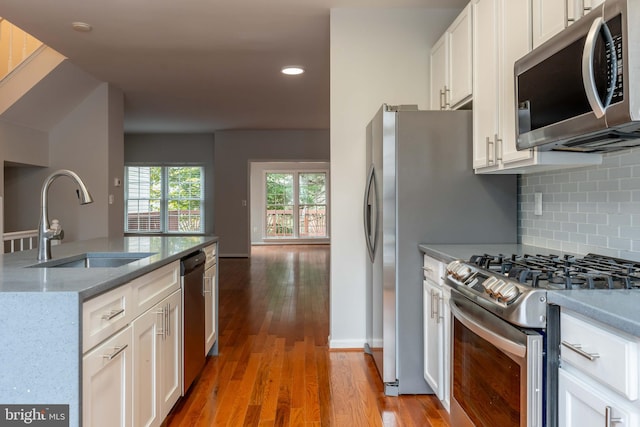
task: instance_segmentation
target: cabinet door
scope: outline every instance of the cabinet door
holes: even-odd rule
[[[131,426],[132,354],[132,331],[130,327],[126,328],[109,338],[83,357],[82,386],[82,418],[84,426],[98,427]]]
[[[164,336],[161,345],[159,383],[160,381],[160,392],[159,392],[161,412],[161,419],[165,419],[169,412],[181,395],[182,387],[182,314],[182,290],[178,290],[162,302],[166,314],[164,330]]]
[[[448,34],[446,31],[437,42],[432,46],[430,57],[430,89],[431,95],[430,108],[433,110],[440,110],[445,109],[445,87],[447,87],[449,79],[447,74],[448,66]]]
[[[594,384],[580,378],[579,374],[575,374],[561,368],[559,372],[559,382],[558,386],[559,398],[559,427],[600,427],[608,425],[631,426],[637,426],[640,421],[640,409],[629,405],[623,400],[606,389],[599,389]],[[605,424],[608,412],[611,421]]]
[[[498,53],[498,0],[473,0],[472,7],[473,29],[473,82],[474,94],[473,117],[473,168],[479,168],[496,166],[495,147],[495,139],[498,127],[498,63],[497,57]]]
[[[444,372],[443,359],[443,323],[442,323],[440,306],[442,298],[442,292],[439,287],[428,280],[423,280],[423,287],[424,355],[424,378],[431,387],[438,398],[442,400],[444,396],[443,379]]]
[[[449,28],[449,48],[448,59],[450,80],[449,85],[448,102],[452,108],[454,108],[465,101],[471,98],[472,94],[472,25],[471,6],[469,3],[452,24]]]
[[[165,314],[159,303],[137,318],[132,322],[133,339],[134,376],[133,385],[133,420],[135,426],[159,426],[162,420],[160,409],[158,403],[158,392],[159,384],[158,373],[159,355],[161,343],[164,338],[163,322]]]
[[[216,325],[217,315],[216,311],[217,303],[216,297],[217,293],[216,287],[217,287],[216,265],[214,264],[206,270],[204,275],[205,297],[205,356],[207,355],[215,343],[217,335]]]
[[[565,28],[567,24],[567,1],[574,1],[572,0],[532,0],[532,10],[533,26],[532,31],[534,48],[540,45]]]
[[[501,21],[502,33],[500,37],[501,66],[502,84],[500,84],[500,126],[499,139],[496,143],[496,158],[506,164],[512,162],[525,160],[533,158],[533,150],[518,151],[516,147],[516,113],[514,64],[516,60],[523,56],[531,50],[532,43],[531,34],[531,15],[530,0],[502,0],[502,12]]]

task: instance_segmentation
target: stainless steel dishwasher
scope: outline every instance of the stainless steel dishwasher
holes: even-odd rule
[[[206,257],[204,252],[197,251],[181,259],[181,271],[184,303],[183,308],[183,348],[184,352],[183,395],[187,391],[204,366],[205,362],[205,303],[203,291],[203,276]]]

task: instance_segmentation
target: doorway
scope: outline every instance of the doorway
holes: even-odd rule
[[[329,197],[329,162],[250,162],[250,227],[251,245],[329,243],[330,238]]]

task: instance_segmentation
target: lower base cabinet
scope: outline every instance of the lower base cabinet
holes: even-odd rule
[[[83,426],[97,427],[132,426],[131,398],[133,361],[132,352],[132,326],[128,326],[121,331],[115,334],[96,348],[84,355],[82,363],[83,372],[82,389],[82,418]]]
[[[181,300],[182,291],[178,290],[157,304],[132,322],[134,371],[133,382],[133,425],[143,427],[160,426],[167,414],[180,397],[181,391],[181,338],[180,333],[182,325]]]
[[[589,427],[640,426],[640,408],[630,405],[628,401],[608,390],[590,383],[589,378],[581,378],[582,374],[576,374],[561,368],[559,372],[559,382],[558,386],[559,398],[559,427]]]

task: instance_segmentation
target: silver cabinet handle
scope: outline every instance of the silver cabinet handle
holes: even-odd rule
[[[440,96],[439,98],[440,102],[440,110],[444,110],[445,108],[445,101],[443,101],[443,99],[445,95],[445,91],[441,89],[439,92]]]
[[[493,147],[494,145],[494,141],[491,141],[489,137],[487,135],[486,140],[486,147],[487,165],[491,165],[495,163],[495,160],[491,158],[491,152],[495,150],[489,147]],[[494,154],[495,156],[495,151]]]
[[[103,355],[103,358],[108,360],[109,361],[113,359],[125,350],[128,346],[128,344],[126,344],[124,345],[119,347],[115,347],[113,353]]]
[[[119,315],[123,313],[124,313],[125,309],[123,308],[121,309],[115,309],[105,314],[103,314],[102,319],[105,320],[109,321],[113,319]]]
[[[447,94],[450,94],[450,89],[445,85],[444,88],[444,109],[446,109],[451,106],[450,105],[449,98],[450,100],[450,95],[448,97]]]
[[[600,357],[600,355],[596,353],[589,353],[583,350],[581,345],[579,344],[572,344],[567,342],[563,340],[561,343],[564,346],[580,355],[585,358],[591,361],[593,361],[596,359]]]
[[[165,314],[166,320],[166,334],[167,336],[171,336],[171,305],[169,302],[166,307],[166,316]]]
[[[163,308],[159,309],[157,309],[156,314],[162,316],[162,323],[161,327],[157,330],[156,335],[162,336],[164,340],[165,339],[166,321],[166,311],[164,306]]]
[[[498,134],[495,134],[496,152],[495,156],[497,161],[502,161],[502,149],[503,151],[502,144],[502,139],[498,137]]]
[[[430,317],[433,319],[435,316],[434,303],[435,298],[434,297],[434,292],[432,289],[430,292],[431,299],[430,300]]]
[[[206,285],[203,288],[203,296],[208,293],[212,293],[212,290],[213,286],[210,286],[209,290],[207,290]],[[212,276],[211,276],[204,276],[204,281],[208,280],[211,285],[213,278]]]
[[[612,418],[612,409],[610,406],[606,406],[605,409],[605,427],[612,427],[613,422],[614,423],[622,423],[623,419],[619,417],[614,418],[613,416]]]

